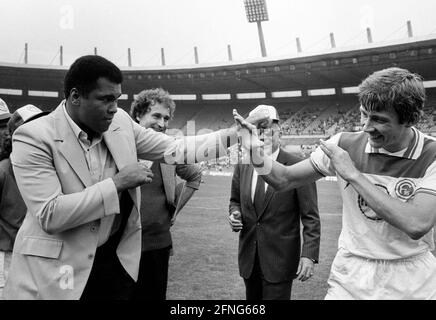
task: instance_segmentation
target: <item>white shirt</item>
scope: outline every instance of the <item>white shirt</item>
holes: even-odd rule
[[[63,108],[66,118],[74,133],[74,134],[83,150],[84,154],[91,177],[92,182],[95,184],[108,178],[112,178],[117,172],[117,168],[113,158],[106,145],[101,135],[93,138],[92,142],[89,141],[87,135],[72,119],[69,115],[64,104]],[[99,230],[99,237],[98,246],[99,246],[106,242],[110,234],[114,220],[110,217],[108,218],[103,218]],[[118,208],[118,212],[120,211],[119,206],[119,197],[114,183],[112,183],[113,189],[109,191],[114,195],[110,197],[111,201],[110,207]],[[105,225],[110,223],[110,227]]]
[[[256,188],[258,176],[258,174],[256,170],[253,170],[253,173],[251,187],[251,198],[254,203],[254,196]],[[280,151],[280,148],[279,148],[274,152],[272,153],[271,157],[275,162],[277,159],[278,155]],[[268,185],[265,181],[265,194],[268,186]]]

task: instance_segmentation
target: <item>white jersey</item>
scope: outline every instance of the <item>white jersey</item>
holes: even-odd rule
[[[436,196],[436,141],[432,138],[413,128],[414,137],[410,145],[405,149],[395,153],[391,153],[383,149],[375,149],[370,146],[367,134],[363,132],[353,133],[340,133],[332,137],[328,142],[336,144],[348,152],[356,167],[368,179],[381,190],[392,197],[404,202],[410,199],[417,193],[424,192]],[[343,208],[342,229],[339,239],[338,247],[343,248],[355,255],[371,259],[399,259],[414,256],[430,250],[434,250],[433,229],[419,240],[413,240],[407,234],[383,220],[373,211],[350,184],[337,175],[343,201]],[[319,147],[312,155],[310,159],[314,168],[324,176],[336,176],[329,159]]]

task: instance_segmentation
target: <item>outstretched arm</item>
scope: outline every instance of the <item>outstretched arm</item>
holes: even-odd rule
[[[157,132],[150,128],[146,129],[134,122],[129,117],[135,136],[137,155],[139,159],[150,160],[163,160],[168,164],[192,164],[207,160],[216,159],[227,155],[227,148],[238,142],[238,129],[234,124],[231,128],[215,131],[205,129],[199,130],[204,132],[204,134],[185,136],[183,134],[172,137],[160,132]],[[253,124],[264,121],[270,117],[265,113],[260,112],[247,118],[245,122]]]
[[[245,149],[249,150],[250,154],[250,160],[259,175],[261,175],[266,182],[277,190],[283,190],[295,188],[315,181],[323,176],[318,171],[314,169],[309,159],[297,163],[291,166],[285,166],[273,160],[264,153],[263,143],[258,139],[256,127],[249,122],[248,122],[234,110],[234,118],[238,125],[239,133],[242,139],[242,143]]]

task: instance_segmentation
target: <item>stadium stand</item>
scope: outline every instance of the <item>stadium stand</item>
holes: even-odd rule
[[[376,70],[396,66],[408,69],[421,75],[433,84],[427,89],[428,99],[423,120],[418,126],[422,130],[436,135],[435,113],[436,101],[436,91],[434,87],[436,72],[433,67],[436,63],[436,39],[429,37],[418,37],[405,41],[368,45],[348,51],[336,51],[325,53],[272,60],[265,59],[245,62],[231,62],[213,65],[199,65],[176,68],[165,67],[148,70],[133,68],[124,68],[123,96],[119,102],[119,106],[128,111],[135,94],[146,88],[161,87],[175,95],[190,95],[193,100],[176,99],[177,109],[170,128],[186,130],[187,120],[195,121],[196,131],[207,128],[213,130],[229,126],[233,121],[231,112],[234,107],[243,115],[247,115],[250,109],[259,104],[270,104],[276,107],[283,122],[283,142],[298,145],[312,145],[321,137],[326,137],[341,131],[354,131],[360,129],[360,119],[356,94],[356,87],[362,79]],[[63,96],[63,80],[67,67],[45,66],[0,63],[0,96],[10,107],[11,112],[26,104],[31,103],[43,110],[51,110],[58,105]],[[203,99],[203,95],[221,95],[226,94],[229,98],[222,100]],[[334,91],[328,95],[312,95],[310,91],[328,89]],[[240,98],[240,94],[259,94],[258,98]]]

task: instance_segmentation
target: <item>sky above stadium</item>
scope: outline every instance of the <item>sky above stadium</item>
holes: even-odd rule
[[[194,63],[194,47],[197,46],[200,63],[221,63],[228,60],[227,45],[231,45],[234,62],[255,59],[261,57],[256,23],[247,22],[243,0],[53,0],[0,0],[0,62],[24,63],[24,44],[28,42],[29,50],[28,62],[32,64],[59,65],[59,46],[63,45],[64,65],[69,65],[78,57],[85,54],[92,54],[97,46],[98,53],[108,58],[120,66],[127,66],[127,48],[131,48],[133,67],[158,67],[161,63],[161,47],[165,50],[166,66],[190,65]],[[333,32],[338,50],[367,44],[366,28],[371,27],[374,42],[394,41],[407,38],[407,21],[411,20],[414,36],[419,37],[432,35],[436,38],[436,0],[421,0],[412,2],[407,0],[266,0],[270,20],[262,23],[268,57],[297,56],[296,37],[300,38],[304,53],[315,53],[328,50],[330,46],[329,32]]]

